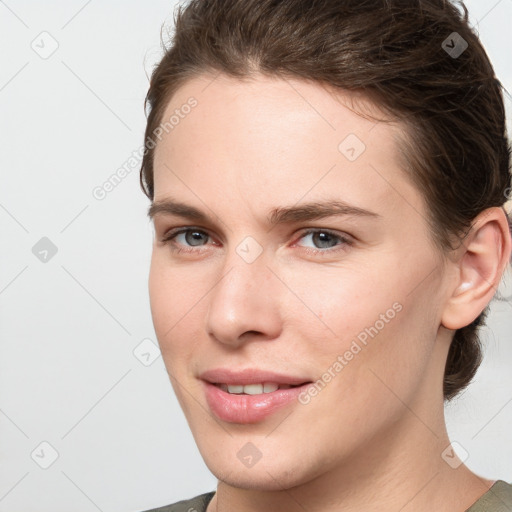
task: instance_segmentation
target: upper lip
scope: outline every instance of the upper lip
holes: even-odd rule
[[[286,384],[295,385],[302,384],[312,381],[308,378],[297,376],[287,375],[270,371],[251,368],[236,371],[226,368],[216,368],[204,372],[199,375],[200,378],[213,384],[226,384],[230,385],[241,384],[253,384],[269,382],[280,384]]]

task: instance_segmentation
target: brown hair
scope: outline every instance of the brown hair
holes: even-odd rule
[[[162,120],[165,109],[176,90],[191,78],[208,73],[223,73],[243,80],[259,73],[280,78],[292,77],[327,84],[335,88],[361,92],[392,117],[402,122],[407,130],[400,146],[404,170],[425,198],[433,242],[443,256],[454,247],[453,241],[462,242],[476,216],[488,207],[503,206],[510,191],[510,147],[507,139],[502,88],[484,49],[468,23],[468,12],[462,1],[459,8],[447,0],[191,0],[175,12],[175,33],[161,60],[153,71],[145,105],[150,107],[145,135],[146,145],[140,176],[141,188],[151,200],[154,196],[153,173],[154,143],[148,144]],[[472,323],[456,331],[447,358],[443,385],[444,399],[449,401],[469,384],[481,363],[482,355],[478,329],[484,322],[489,310],[489,305]]]

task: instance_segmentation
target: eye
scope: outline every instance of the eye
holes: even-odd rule
[[[182,228],[170,231],[165,234],[161,241],[169,245],[172,251],[177,252],[197,252],[193,249],[187,249],[187,246],[192,248],[204,245],[201,242],[209,238],[208,233],[200,229],[192,227],[187,228]],[[176,242],[181,236],[183,238],[178,245]]]
[[[183,252],[193,253],[202,252],[198,248],[206,245],[210,235],[205,231],[201,229],[193,227],[185,227],[168,231],[160,241],[170,246],[171,251],[178,253]],[[345,249],[353,243],[349,238],[324,229],[309,229],[301,234],[299,240],[305,239],[309,236],[312,243],[320,247],[309,247],[305,246],[308,252],[315,254],[330,254]]]
[[[325,253],[329,254],[341,250],[346,250],[346,246],[352,245],[352,241],[347,237],[345,237],[325,229],[309,229],[300,236],[299,240],[306,239],[308,236],[312,242],[319,247],[308,248],[308,252],[325,254]],[[337,249],[332,249],[339,246]]]

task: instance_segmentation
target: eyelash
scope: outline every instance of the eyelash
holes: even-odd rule
[[[321,249],[305,248],[308,253],[322,256],[340,252],[346,250],[346,246],[351,246],[353,242],[349,239],[326,229],[317,228],[313,229],[311,228],[301,233],[299,240],[310,234],[321,233],[326,233],[331,237],[338,239],[341,243],[331,248]],[[161,240],[161,242],[169,246],[171,251],[177,253],[199,253],[203,251],[198,251],[194,249],[178,247],[173,240],[180,234],[191,232],[199,232],[211,238],[207,231],[193,227],[187,227],[185,228],[177,228],[166,233]],[[340,246],[342,248],[336,248]]]

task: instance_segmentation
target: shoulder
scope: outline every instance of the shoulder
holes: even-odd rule
[[[145,511],[143,512],[205,512],[208,504],[214,496],[215,490],[207,493],[202,494],[190,499],[182,500],[173,504]]]
[[[509,512],[512,508],[512,484],[506,482],[502,480],[497,480],[487,492],[465,512]]]

